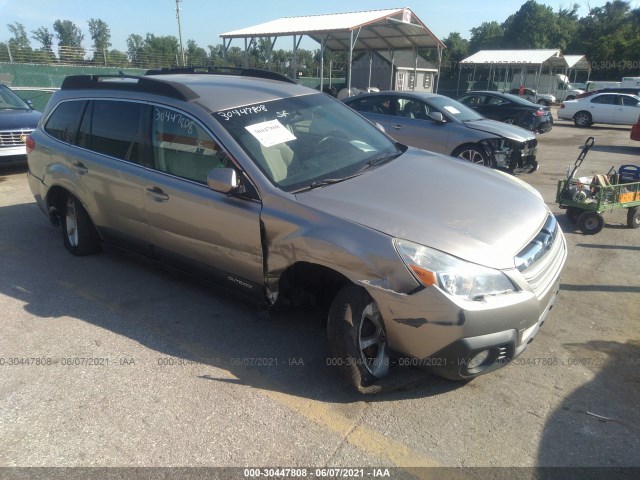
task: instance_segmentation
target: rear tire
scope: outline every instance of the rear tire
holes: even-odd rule
[[[583,210],[579,208],[575,207],[567,207],[566,212],[565,212],[568,219],[571,223],[575,225],[577,222],[578,217],[583,213]]]
[[[579,127],[587,127],[591,126],[592,122],[592,117],[590,113],[585,111],[580,111],[575,114],[573,118],[574,122],[575,125]]]
[[[76,256],[83,256],[98,253],[101,251],[99,236],[93,224],[86,211],[79,200],[72,195],[69,194],[64,201],[61,219],[61,223],[64,246],[70,253]]]
[[[586,235],[594,235],[598,233],[603,229],[604,225],[604,218],[599,213],[591,211],[586,211],[581,214],[577,219],[578,228]]]
[[[381,315],[375,302],[364,289],[352,284],[342,288],[333,301],[329,311],[327,327],[330,351],[332,356],[331,363],[339,367],[342,373],[359,393],[366,394],[380,393],[382,386],[376,383],[388,375],[390,361],[389,357],[385,330]]]
[[[627,216],[627,225],[631,228],[640,228],[640,206],[635,206],[637,207],[632,207],[628,209]]]

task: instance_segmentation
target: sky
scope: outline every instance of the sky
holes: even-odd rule
[[[312,1],[290,0],[180,0],[180,13],[183,43],[192,38],[201,48],[222,43],[221,33],[251,26],[284,17],[407,7],[440,39],[444,39],[452,32],[459,32],[463,38],[470,38],[470,29],[489,21],[503,22],[510,15],[518,10],[525,0],[419,0],[412,2],[405,0],[319,0]],[[110,27],[112,48],[126,52],[126,39],[131,33],[145,37],[148,32],[158,36],[172,35],[178,38],[178,25],[175,0],[28,0],[0,0],[0,42],[7,42],[12,36],[7,24],[22,23],[29,34],[40,27],[47,27],[52,33],[55,20],[71,20],[84,34],[83,46],[89,50],[92,44],[87,23],[89,19],[102,19]],[[580,5],[579,16],[585,16],[591,8],[603,6],[607,0],[536,0],[551,7],[556,11],[560,8],[568,8],[576,2]],[[293,49],[292,38],[280,38],[274,48],[289,50]],[[306,36],[300,46],[312,50],[320,47]],[[640,8],[640,0],[630,0],[631,8]],[[244,47],[243,40],[234,40],[230,46]],[[40,44],[31,38],[33,48],[39,48]]]

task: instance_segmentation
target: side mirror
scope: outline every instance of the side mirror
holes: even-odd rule
[[[212,190],[223,193],[229,193],[238,188],[240,184],[235,170],[231,168],[214,168],[208,172],[207,179],[207,185]]]
[[[32,109],[34,109],[35,108],[33,103],[31,99],[28,99],[24,102]]]
[[[440,112],[430,112],[428,115],[429,118],[439,123],[445,123],[446,121],[444,118],[443,114]]]

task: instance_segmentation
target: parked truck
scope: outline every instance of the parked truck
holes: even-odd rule
[[[513,89],[519,88],[521,84],[526,88],[537,90],[538,94],[549,94],[555,96],[557,101],[561,102],[565,100],[572,100],[585,91],[571,84],[567,76],[562,74],[544,74],[539,75],[531,73],[527,75],[514,75],[511,87]]]
[[[590,81],[586,82],[586,91],[589,92],[606,88],[640,88],[640,77],[623,77],[621,81]]]

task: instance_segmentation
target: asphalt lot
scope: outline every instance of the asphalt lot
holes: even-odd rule
[[[611,166],[640,163],[640,143],[629,140],[629,127],[598,126],[582,130],[558,120],[550,133],[539,136],[540,171],[521,178],[539,189],[565,231],[570,250],[559,301],[535,341],[518,360],[506,368],[464,384],[426,375],[416,385],[370,398],[355,395],[327,362],[328,349],[318,312],[299,310],[270,315],[208,284],[113,249],[95,257],[75,258],[65,252],[59,230],[51,227],[32,199],[23,169],[0,170],[0,417],[0,467],[149,467],[222,466],[321,467],[452,467],[640,466],[640,231],[626,228],[626,211],[618,210],[605,214],[606,226],[600,234],[590,237],[577,232],[554,203],[557,181],[574,162],[585,139],[592,134],[597,142],[580,169],[579,176],[607,172]],[[482,206],[472,203],[473,213],[482,216]],[[424,470],[408,470],[411,475],[427,476]]]

